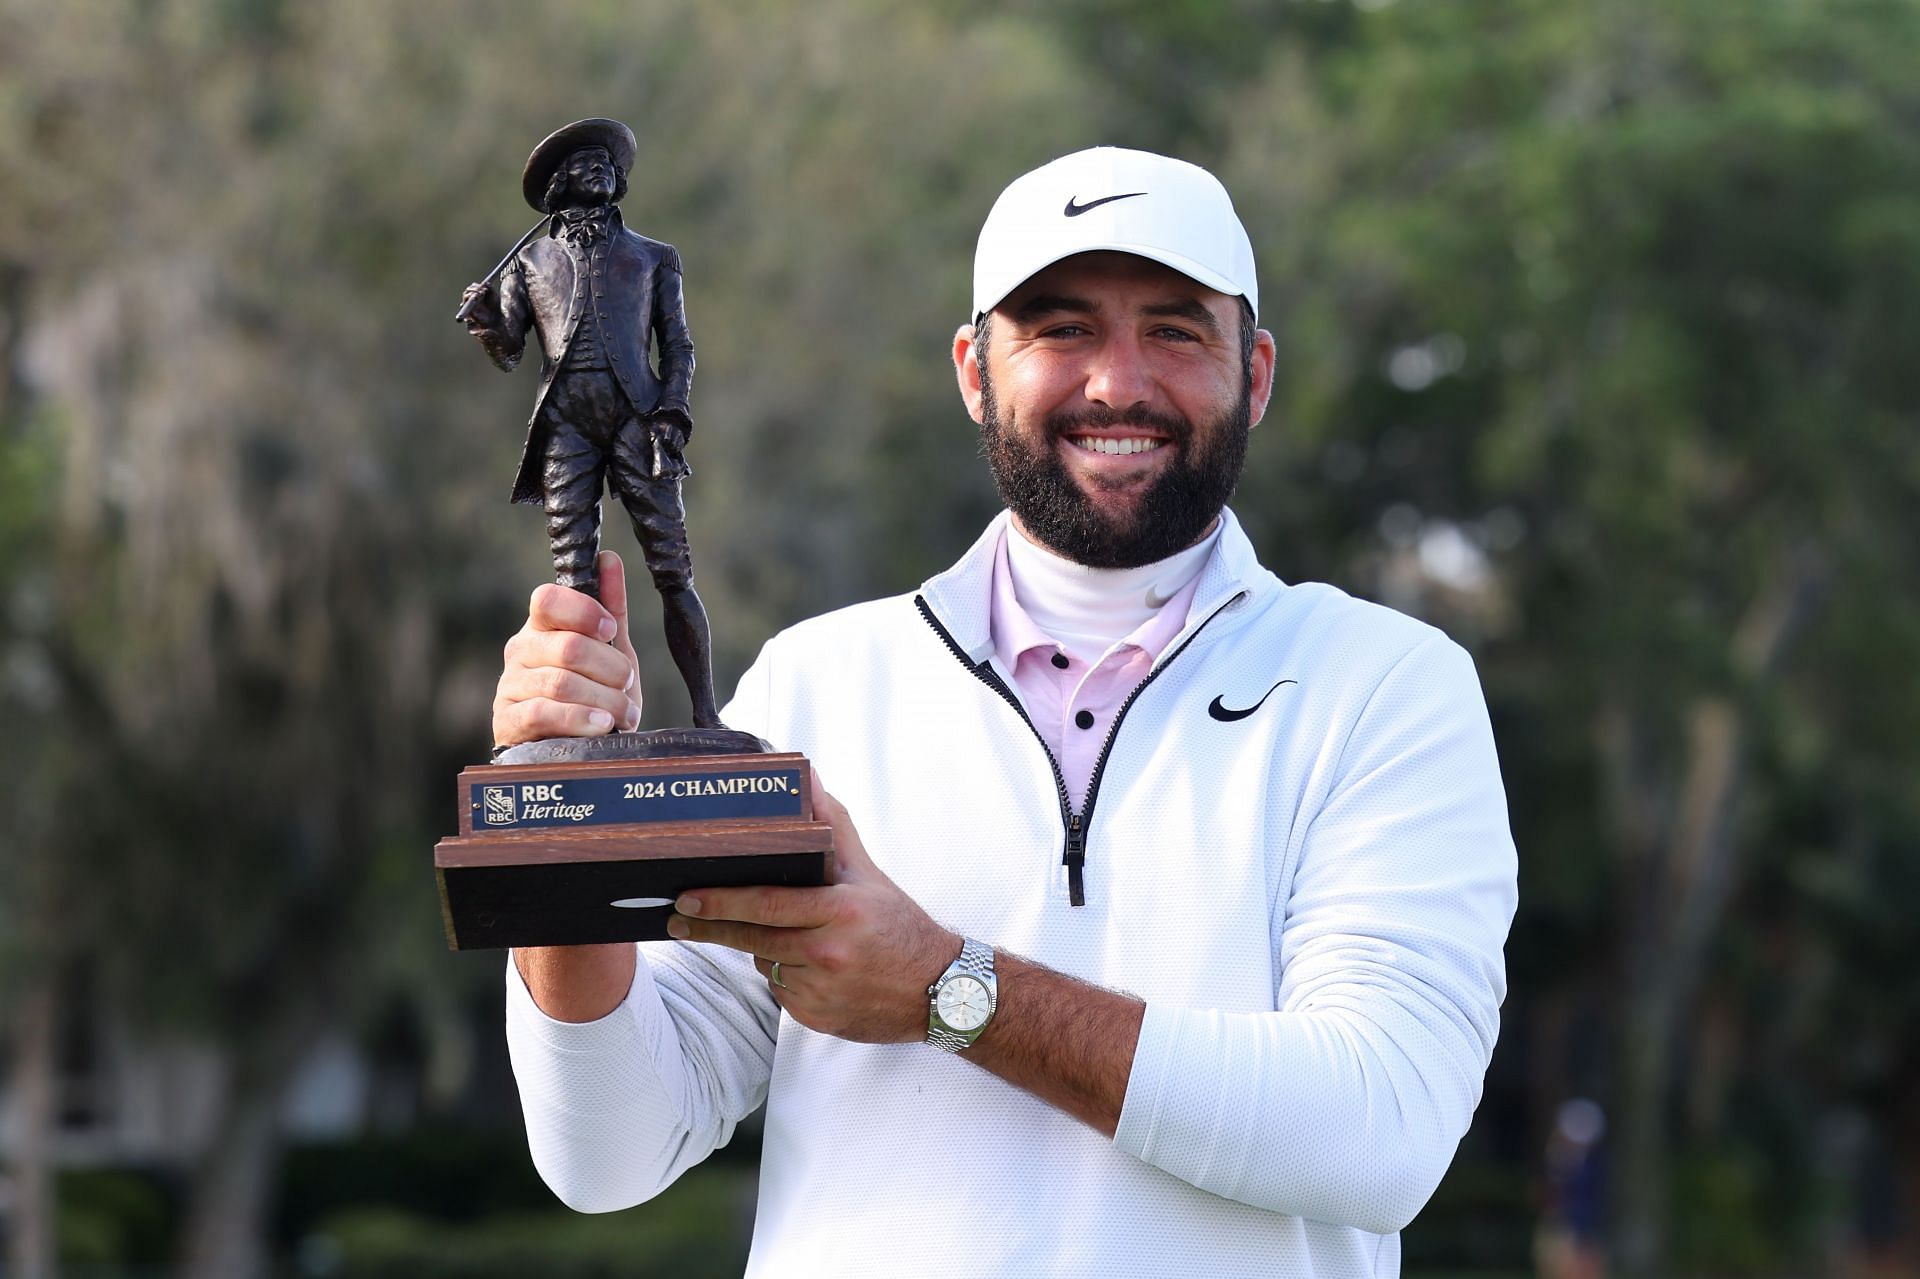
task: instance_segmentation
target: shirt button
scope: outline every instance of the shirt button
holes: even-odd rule
[[[1093,728],[1095,721],[1095,716],[1088,710],[1082,709],[1075,714],[1075,722],[1078,727],[1084,730]]]
[[[1062,653],[1056,652],[1050,659],[1052,663],[1056,668],[1063,669],[1067,669],[1070,664],[1069,658]]]

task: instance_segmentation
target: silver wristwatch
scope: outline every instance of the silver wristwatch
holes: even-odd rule
[[[992,948],[966,937],[959,956],[928,989],[929,1005],[927,1042],[946,1051],[958,1052],[970,1046],[978,1039],[993,1015],[997,1004],[997,985]]]

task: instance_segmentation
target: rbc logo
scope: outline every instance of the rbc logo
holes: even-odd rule
[[[517,814],[514,787],[507,785],[488,785],[483,788],[484,822],[490,825],[514,824],[517,820]]]

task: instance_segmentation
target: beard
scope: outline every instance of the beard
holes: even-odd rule
[[[1103,406],[1046,417],[1037,448],[1001,418],[984,357],[980,361],[982,415],[981,448],[1003,501],[1034,540],[1062,557],[1090,568],[1119,569],[1139,567],[1164,559],[1195,544],[1211,526],[1233,492],[1243,470],[1251,425],[1250,386],[1243,386],[1237,403],[1201,433],[1185,416],[1138,409],[1124,412]],[[1147,488],[1127,504],[1107,511],[1075,482],[1055,449],[1056,442],[1084,430],[1127,425],[1151,428],[1166,435],[1174,456]]]

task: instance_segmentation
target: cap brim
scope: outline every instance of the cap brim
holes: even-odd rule
[[[1103,251],[1123,252],[1158,262],[1217,292],[1230,296],[1245,296],[1243,290],[1223,275],[1186,256],[1162,248],[1117,240],[1077,244],[1056,254],[1036,259],[1031,265],[1023,264],[1019,274],[1011,279],[989,300],[975,299],[975,320],[993,309],[1034,276],[1059,262],[1084,253]]]

